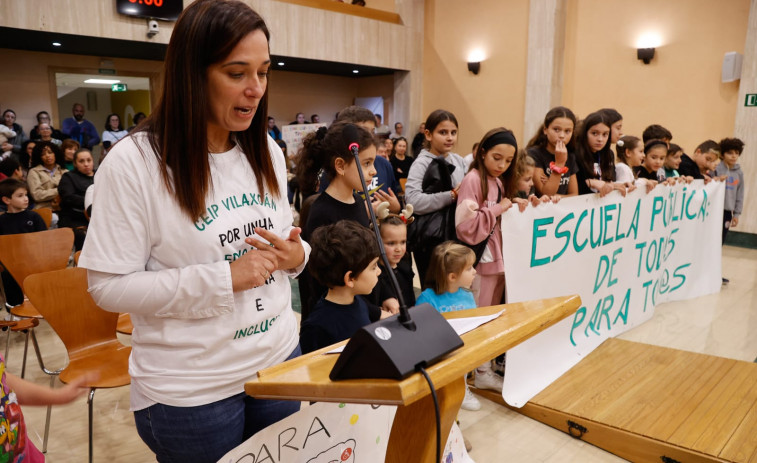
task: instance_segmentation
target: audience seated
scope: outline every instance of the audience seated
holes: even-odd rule
[[[22,144],[29,138],[24,131],[22,126],[15,122],[16,120],[16,113],[10,109],[6,109],[3,113],[3,118],[2,123],[16,134],[15,136],[10,138],[0,147],[3,152],[11,152],[18,156],[21,152]]]
[[[49,142],[59,146],[62,144],[62,140],[52,137],[52,130],[51,126],[47,123],[39,123],[37,130],[39,137],[33,141]]]
[[[29,193],[36,203],[36,208],[45,207],[49,207],[54,210],[58,210],[58,186],[65,170],[62,166],[64,163],[63,153],[57,145],[52,142],[41,141],[36,144],[32,153],[32,168],[29,170],[27,180],[29,188]]]
[[[66,118],[62,124],[62,129],[63,133],[79,142],[81,147],[91,149],[101,141],[96,128],[92,123],[84,118],[85,108],[81,103],[75,103],[72,108],[73,117]]]
[[[31,131],[29,135],[29,140],[37,140],[41,138],[38,130],[39,124],[46,123],[51,127],[52,133],[51,135],[53,139],[63,140],[67,138],[60,130],[54,128],[51,124],[51,118],[48,112],[44,111],[39,111],[36,116],[37,124]]]
[[[74,170],[65,173],[61,178],[58,187],[60,199],[59,226],[74,229],[75,240],[74,244],[77,251],[82,249],[89,221],[85,212],[85,195],[87,190],[94,182],[94,164],[91,152],[85,149],[81,149],[75,153],[74,162]]]

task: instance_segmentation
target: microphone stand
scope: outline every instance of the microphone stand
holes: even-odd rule
[[[416,331],[416,326],[410,316],[400,287],[395,274],[387,257],[373,208],[371,205],[366,183],[360,164],[359,155],[359,146],[355,143],[351,143],[349,147],[354,157],[356,167],[358,171],[362,186],[363,192],[373,228],[374,233],[378,244],[382,261],[389,275],[392,285],[395,290],[400,306],[400,311],[398,319],[401,324],[409,330]]]
[[[372,207],[368,205],[369,212],[383,261],[388,269],[392,283],[397,293],[400,304],[400,314],[383,319],[363,327],[352,335],[328,376],[333,380],[365,378],[388,378],[400,380],[415,372],[433,364],[450,352],[462,346],[463,342],[445,318],[429,304],[422,304],[408,308],[402,297],[399,285],[389,263],[380,236]],[[349,148],[354,157],[367,202],[369,199],[367,189],[360,165],[358,143],[350,143]]]

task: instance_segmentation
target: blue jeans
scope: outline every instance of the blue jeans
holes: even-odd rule
[[[192,407],[177,407],[159,404],[134,412],[136,425],[139,436],[156,455],[157,461],[161,463],[195,463],[216,462],[225,454],[262,429],[298,411],[300,407],[300,401],[263,400],[254,398],[241,393],[210,404]],[[301,355],[299,344],[287,360]]]

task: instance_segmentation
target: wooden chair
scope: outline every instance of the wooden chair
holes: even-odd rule
[[[122,334],[131,335],[133,331],[133,325],[129,313],[120,313],[118,319],[117,328],[117,332]]]
[[[121,344],[116,337],[117,313],[107,312],[97,306],[88,291],[87,270],[83,268],[65,268],[65,269],[31,275],[24,282],[28,297],[58,335],[65,346],[69,357],[69,363],[60,373],[61,382],[67,383],[88,372],[98,372],[99,378],[84,385],[91,389],[88,396],[89,440],[89,461],[93,462],[93,401],[95,390],[99,388],[119,387],[129,384],[128,363],[131,347]],[[32,338],[36,346],[36,337]]]
[[[37,209],[34,209],[34,212],[38,213],[41,217],[45,223],[48,229],[50,228],[52,220],[52,216],[53,212],[51,208],[45,207]]]
[[[0,235],[0,260],[25,293],[23,283],[28,275],[66,268],[73,249],[74,234],[70,228],[60,228],[39,232],[22,234]],[[23,303],[11,308],[10,312],[15,318],[42,318],[38,311],[26,298]],[[23,356],[21,377],[24,378],[29,336],[30,332],[27,332]],[[48,374],[55,374],[44,367],[39,352],[37,353],[41,368]],[[7,359],[9,340],[9,336],[6,342],[6,364]]]

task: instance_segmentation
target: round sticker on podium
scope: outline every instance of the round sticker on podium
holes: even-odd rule
[[[375,336],[382,340],[387,340],[391,338],[392,337],[391,333],[387,328],[383,327],[377,327],[375,330]]]

